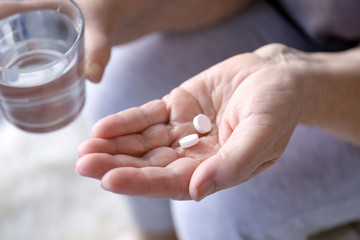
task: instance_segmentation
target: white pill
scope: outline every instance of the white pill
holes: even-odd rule
[[[197,134],[190,134],[192,135],[188,135],[184,137],[179,140],[179,143],[182,148],[187,148],[191,147],[195,145],[199,142],[199,138]]]
[[[210,120],[207,116],[203,114],[198,114],[193,120],[193,124],[195,128],[199,133],[204,134],[210,132],[212,127],[212,124]]]

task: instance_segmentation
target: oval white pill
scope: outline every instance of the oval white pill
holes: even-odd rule
[[[193,120],[193,124],[195,128],[199,133],[204,134],[210,132],[212,128],[212,124],[209,118],[204,114],[198,114]]]
[[[195,145],[199,142],[199,138],[197,134],[190,134],[192,135],[188,135],[184,137],[179,140],[179,143],[182,148],[187,148],[191,147]]]

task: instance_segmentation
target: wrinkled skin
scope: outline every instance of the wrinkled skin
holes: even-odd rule
[[[304,102],[303,85],[298,81],[302,65],[293,60],[301,53],[280,45],[268,45],[254,52],[236,56],[218,64],[185,82],[161,100],[156,100],[139,107],[126,110],[100,120],[93,128],[93,138],[86,141],[79,147],[79,159],[76,170],[82,175],[100,179],[104,189],[117,193],[155,198],[190,199],[199,200],[212,193],[241,183],[256,175],[276,162],[283,152],[296,126],[300,121]],[[188,149],[180,149],[178,141],[181,137],[196,132],[191,121],[198,113],[205,113],[214,124],[210,133],[200,136],[200,143]]]

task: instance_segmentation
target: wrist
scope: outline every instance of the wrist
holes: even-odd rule
[[[292,108],[296,113],[296,120],[297,124],[302,123],[307,123],[310,119],[314,118],[312,110],[312,104],[314,101],[314,96],[316,95],[317,87],[313,78],[312,67],[309,60],[311,56],[307,53],[291,48],[281,44],[268,44],[256,50],[255,53],[269,62],[282,72],[281,76],[279,76],[280,80],[277,84],[285,84],[287,89],[291,92],[295,100],[292,103]]]
[[[325,69],[323,65],[327,65],[322,61],[324,60],[318,58],[318,56],[306,52],[296,51],[296,57],[292,65],[293,70],[294,74],[294,81],[297,81],[300,86],[302,99],[301,112],[299,123],[303,124],[310,125],[317,121],[320,107],[319,108],[320,100],[324,97],[320,96],[324,93],[323,85],[323,81],[328,77],[324,76],[327,74]]]
[[[360,52],[357,48],[343,52],[329,53],[303,53],[301,60],[304,69],[300,80],[304,85],[304,95],[305,99],[301,119],[301,123],[319,128],[345,140],[358,143],[360,139],[360,128],[358,123],[360,120],[360,112],[357,105],[360,99]]]

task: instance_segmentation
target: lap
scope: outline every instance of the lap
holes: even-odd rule
[[[198,239],[192,236],[200,235],[205,239],[218,239],[221,235],[225,239],[272,239],[276,240],[289,239],[304,239],[311,234],[345,223],[360,219],[360,191],[360,179],[358,174],[360,167],[360,148],[341,141],[317,130],[311,128],[300,126],[296,130],[285,152],[275,165],[249,181],[240,185],[217,193],[199,203],[191,202],[172,202],[174,218],[180,234],[186,239]],[[202,222],[201,228],[193,222]]]

